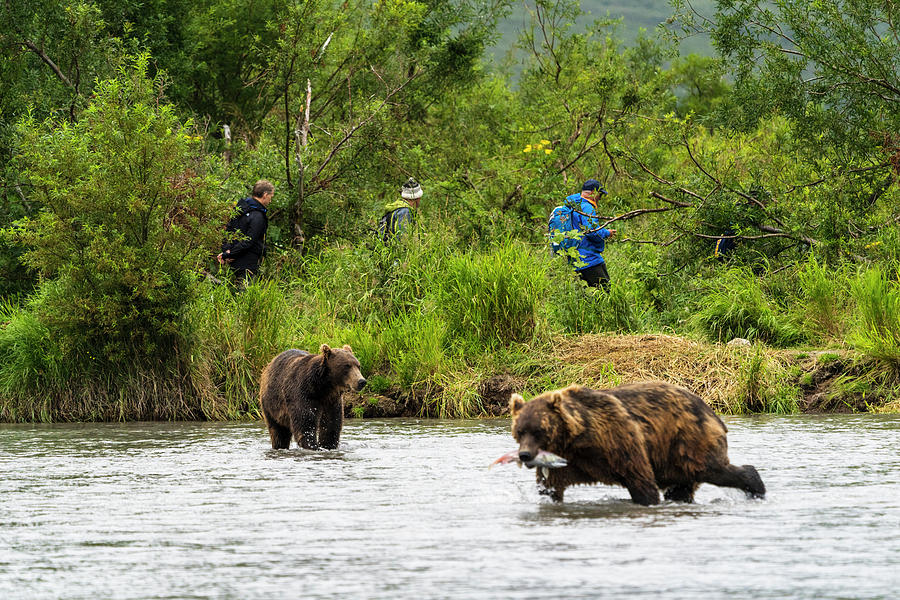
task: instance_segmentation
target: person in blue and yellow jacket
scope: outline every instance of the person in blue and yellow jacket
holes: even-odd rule
[[[577,246],[577,250],[584,265],[576,267],[576,272],[591,287],[602,286],[604,290],[609,291],[610,279],[606,264],[602,254],[605,248],[605,240],[615,235],[616,229],[601,228],[597,211],[597,202],[601,196],[607,193],[598,180],[590,179],[583,184],[581,194],[574,194],[566,198],[567,205],[576,207],[572,217],[573,223],[573,228],[584,232]]]

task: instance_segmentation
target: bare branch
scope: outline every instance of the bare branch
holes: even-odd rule
[[[330,152],[314,174],[313,179],[318,178],[321,173],[342,148],[352,137],[358,130],[370,122],[388,103],[391,98],[402,90],[412,81],[420,75],[422,71],[416,71],[401,84],[397,87],[387,93],[380,105],[365,118],[349,129],[341,140],[333,146]]]
[[[29,39],[23,39],[21,43],[40,58],[43,62],[49,66],[60,80],[78,94],[76,86],[70,80],[61,70],[56,64],[42,49],[37,46]]]
[[[624,238],[617,240],[617,243],[629,243],[644,244],[655,245],[663,247],[669,246],[675,242],[680,239],[686,234],[680,233],[671,239],[665,242],[661,242],[653,240],[639,240],[628,238]]]
[[[650,193],[651,197],[658,199],[671,204],[677,207],[692,207],[693,205],[689,203],[674,200],[670,199],[655,191]]]

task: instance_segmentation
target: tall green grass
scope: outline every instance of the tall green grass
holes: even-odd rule
[[[259,410],[257,396],[259,375],[266,364],[278,353],[293,346],[300,335],[298,321],[283,289],[271,282],[255,282],[242,291],[236,292],[226,286],[204,284],[189,316],[188,331],[190,335],[191,347],[189,359],[192,377],[200,403],[202,415],[208,419],[224,419],[259,418]]]
[[[895,374],[900,374],[900,283],[898,283],[898,271],[894,269],[892,278],[880,267],[875,266],[859,272],[851,284],[851,292],[857,304],[857,324],[849,340],[851,345]]]
[[[0,421],[42,421],[99,420],[198,419],[201,415],[191,379],[183,365],[178,359],[166,362],[120,364],[114,369],[95,363],[96,359],[90,353],[73,355],[60,347],[50,328],[29,307],[3,303],[0,309]]]
[[[713,341],[726,342],[735,337],[761,341],[776,346],[784,347],[800,342],[803,338],[799,328],[791,322],[782,308],[775,305],[766,295],[757,277],[748,269],[732,268],[712,282],[710,291],[700,299],[698,309],[692,320],[694,326]]]
[[[526,244],[505,240],[489,252],[467,252],[448,258],[445,274],[439,281],[438,310],[446,319],[452,336],[459,340],[468,339],[476,346],[487,349],[516,342],[530,343],[539,333],[539,307],[546,301],[549,282]]]
[[[740,383],[738,390],[738,396],[729,407],[729,412],[735,413],[762,412],[780,414],[792,414],[798,412],[800,392],[797,386],[791,383],[791,378],[784,366],[771,359],[758,347],[747,356],[739,371]]]
[[[821,341],[838,338],[844,330],[847,307],[845,274],[838,270],[818,261],[812,253],[797,274],[797,280],[801,292],[798,310],[805,329],[811,339]]]
[[[72,357],[56,344],[52,329],[26,306],[0,304],[0,420],[173,418],[230,419],[258,418],[258,376],[270,359],[292,346],[316,353],[320,344],[351,345],[372,385],[369,394],[386,393],[401,401],[413,398],[426,416],[469,417],[481,411],[478,383],[494,374],[511,374],[533,393],[579,380],[579,365],[561,365],[552,357],[555,337],[606,332],[623,333],[682,328],[684,315],[695,313],[690,323],[717,342],[742,336],[782,347],[809,337],[840,337],[855,318],[853,346],[894,369],[900,364],[900,296],[896,281],[877,270],[861,271],[847,292],[833,272],[812,259],[782,288],[798,290],[792,316],[772,298],[762,280],[747,269],[707,270],[703,280],[680,275],[679,293],[659,300],[645,284],[661,285],[656,264],[631,264],[625,251],[616,255],[616,276],[609,292],[586,288],[565,262],[550,256],[546,248],[499,236],[490,244],[472,246],[444,223],[422,223],[417,230],[385,245],[374,238],[351,245],[331,244],[315,255],[296,259],[289,276],[276,281],[260,280],[241,291],[198,281],[187,316],[178,325],[181,337],[167,365],[131,365],[118,372],[92,367],[89,357]],[[796,411],[799,393],[784,369],[759,353],[748,359],[740,374],[742,389],[729,411]]]

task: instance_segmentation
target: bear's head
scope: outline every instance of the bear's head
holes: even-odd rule
[[[576,386],[545,392],[526,403],[520,394],[512,394],[510,398],[510,413],[512,417],[512,435],[519,444],[519,459],[524,463],[529,463],[535,458],[540,450],[550,452],[564,456],[570,441],[585,431],[585,425],[571,397],[571,393]]]
[[[361,373],[359,361],[354,355],[350,346],[345,344],[342,349],[333,349],[324,343],[320,348],[320,352],[323,357],[323,363],[329,382],[333,389],[340,392],[352,389],[358,391],[365,386],[366,380]]]

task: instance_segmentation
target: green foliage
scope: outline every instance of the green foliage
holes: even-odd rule
[[[797,343],[802,339],[796,327],[779,313],[783,312],[768,299],[758,279],[752,272],[741,269],[731,269],[719,280],[713,283],[711,291],[700,301],[700,307],[693,320],[693,324],[703,333],[715,341],[726,342],[735,337],[761,341],[778,346],[785,346]]]
[[[871,134],[893,136],[900,124],[900,112],[887,89],[896,89],[900,50],[895,7],[890,3],[867,0],[838,0],[827,2],[795,2],[791,0],[775,0],[765,3],[718,1],[712,21],[700,20],[687,1],[680,0],[674,3],[688,29],[712,30],[713,43],[732,67],[741,104],[748,115],[762,115],[775,110],[791,119],[795,133],[804,140],[811,155],[826,147],[841,147],[845,156],[875,157],[879,152]]]
[[[900,285],[897,280],[897,271],[893,270],[894,276],[890,278],[881,267],[873,267],[860,272],[851,283],[851,292],[857,303],[858,311],[858,322],[856,328],[849,341],[856,348],[894,373],[900,373]]]
[[[624,48],[612,17],[587,28],[583,9],[607,10],[594,2],[530,0],[519,43],[519,78],[490,72],[480,60],[497,22],[511,7],[506,0],[382,0],[372,3],[205,0],[193,3],[47,0],[38,12],[20,3],[2,5],[0,42],[13,53],[1,66],[0,207],[8,216],[0,258],[0,294],[8,298],[0,334],[0,394],[15,396],[2,418],[123,418],[128,415],[254,418],[257,376],[270,357],[291,346],[316,351],[320,343],[352,344],[374,389],[399,397],[418,396],[429,415],[467,415],[480,411],[479,383],[498,372],[521,376],[527,388],[571,383],[583,369],[550,359],[559,336],[613,331],[682,333],[692,326],[718,342],[741,336],[775,345],[842,343],[850,331],[852,345],[886,365],[896,365],[894,278],[861,273],[850,287],[848,275],[864,262],[887,274],[899,256],[896,103],[879,96],[878,68],[889,87],[897,58],[892,21],[881,5],[845,0],[831,6],[777,1],[764,5],[718,1],[711,25],[724,58],[681,57],[667,40],[642,33]],[[609,293],[586,288],[566,262],[547,253],[546,215],[587,178],[598,178],[610,192],[597,207],[603,221],[618,231],[605,250],[613,280]],[[206,281],[227,211],[256,179],[275,182],[263,279],[237,295]],[[733,409],[794,411],[798,400],[790,374],[758,355],[745,365],[746,392]],[[374,237],[375,221],[409,175],[426,190],[414,229],[384,245]],[[794,31],[794,45],[785,54],[770,37],[775,31]],[[713,259],[717,237],[734,236],[736,248]],[[658,10],[650,1],[609,10]],[[140,46],[153,53],[136,60],[121,58]],[[74,383],[51,403],[42,390],[64,387]],[[308,130],[305,121],[308,79],[311,92]],[[163,390],[177,401],[157,403]],[[233,140],[221,138],[227,122]]]
[[[843,332],[847,308],[845,283],[846,279],[845,274],[831,269],[825,264],[820,264],[812,254],[797,275],[804,299],[802,318],[809,338],[823,340],[836,338]]]
[[[259,408],[257,403],[259,374],[268,362],[283,350],[298,346],[299,324],[283,290],[271,282],[253,283],[238,294],[225,286],[203,285],[196,301],[192,303],[188,319],[191,333],[190,365],[201,400],[201,409],[204,416],[211,419],[259,418]],[[310,348],[314,353],[319,348]]]
[[[0,323],[4,324],[0,332],[0,396],[13,397],[27,390],[63,384],[69,375],[64,358],[49,329],[30,311],[17,306],[10,302],[1,302],[0,307]]]
[[[453,330],[458,336],[476,340],[482,345],[492,347],[518,342],[528,343],[534,339],[538,325],[538,307],[548,290],[548,282],[541,272],[534,269],[535,261],[529,254],[530,249],[520,243],[500,239],[497,247],[485,254],[469,253],[452,257],[447,261],[440,302],[440,306]]]
[[[191,298],[193,270],[218,237],[223,207],[216,199],[212,181],[202,174],[202,165],[195,156],[197,138],[190,123],[180,124],[171,107],[159,101],[159,80],[146,78],[147,57],[139,57],[133,64],[122,69],[118,78],[97,83],[96,96],[77,124],[40,123],[30,119],[23,122],[22,165],[42,210],[32,218],[21,219],[4,235],[27,248],[21,260],[44,278],[33,308],[38,317],[54,333],[67,357],[124,363],[169,357],[181,338],[180,320]]]
[[[550,300],[545,307],[550,321],[558,325],[562,332],[577,334],[608,331],[627,333],[641,331],[646,322],[643,312],[648,309],[639,297],[640,289],[634,281],[613,281],[609,292],[596,288],[587,287],[584,281],[574,275],[567,269],[559,271],[550,292]]]
[[[0,214],[4,215],[4,227],[13,221],[36,213],[40,207],[38,199],[32,196],[30,184],[23,179],[15,159],[22,140],[16,124],[25,118],[40,120],[53,116],[74,121],[86,105],[96,81],[113,75],[122,55],[122,44],[118,39],[105,35],[103,18],[95,4],[88,0],[41,0],[37,2],[13,1],[0,4],[0,45],[3,49],[3,58],[0,62],[0,148]],[[0,247],[0,296],[30,293],[36,282],[35,273],[20,267],[21,250],[13,245],[3,243]]]
[[[779,414],[792,414],[798,412],[799,389],[789,381],[784,367],[764,354],[761,347],[757,346],[753,353],[748,355],[740,371],[741,384],[739,394],[738,405],[732,411],[737,412],[765,412]]]
[[[392,371],[396,376],[397,383],[407,389],[428,383],[445,363],[445,349],[448,339],[447,332],[448,326],[441,317],[435,314],[417,311],[391,317],[382,330],[380,338],[382,351]]]

